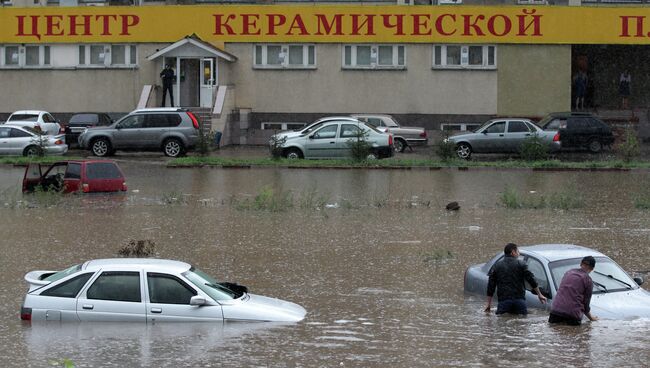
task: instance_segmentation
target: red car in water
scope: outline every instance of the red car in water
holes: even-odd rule
[[[38,188],[41,190],[52,190],[66,193],[81,192],[85,193],[96,192],[112,192],[127,191],[127,187],[124,176],[118,165],[114,161],[108,160],[90,160],[88,161],[60,161],[53,164],[30,164],[26,169],[23,180],[22,189],[23,192],[32,192]]]

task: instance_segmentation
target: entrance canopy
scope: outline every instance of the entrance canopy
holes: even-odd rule
[[[227,52],[221,50],[209,43],[203,41],[195,35],[190,35],[166,47],[147,57],[148,60],[154,60],[162,56],[165,57],[217,57],[232,62],[236,61],[237,57]]]

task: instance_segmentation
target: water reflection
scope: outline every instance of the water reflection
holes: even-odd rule
[[[501,318],[483,313],[484,300],[463,295],[463,273],[468,265],[483,262],[502,250],[504,243],[575,243],[599,249],[629,271],[650,271],[650,212],[633,208],[632,196],[647,189],[649,172],[534,172],[526,170],[319,170],[291,169],[167,169],[161,166],[121,162],[130,191],[122,196],[68,196],[55,206],[1,206],[0,306],[0,355],[13,366],[47,366],[50,359],[70,358],[79,366],[348,366],[593,366],[643,366],[650,358],[649,320],[601,321],[576,328],[548,326],[546,311],[534,311],[526,318]],[[158,257],[184,260],[219,278],[247,285],[252,292],[298,302],[309,311],[306,321],[291,326],[193,324],[189,325],[22,325],[17,315],[26,287],[22,276],[32,269],[59,269],[88,259],[112,256],[131,239],[155,241]],[[508,185],[523,193],[546,194],[572,186],[585,195],[585,207],[569,210],[509,210],[499,204],[499,195]],[[297,205],[277,212],[236,208],[233,199],[254,198],[266,188],[293,194],[295,200],[312,191],[334,206],[313,207]],[[0,169],[0,190],[17,190],[22,176],[21,168]],[[451,212],[443,209],[451,200],[460,202],[461,210]]]

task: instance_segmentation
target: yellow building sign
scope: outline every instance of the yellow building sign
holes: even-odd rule
[[[14,8],[0,8],[0,43],[109,43],[172,42],[194,33],[204,40],[214,42],[276,42],[315,43],[319,42],[342,43],[498,43],[541,44],[650,44],[650,8],[617,7],[497,6],[302,6],[279,5],[267,6],[217,5],[211,6],[80,7]]]

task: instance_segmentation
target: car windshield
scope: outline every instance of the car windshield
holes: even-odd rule
[[[537,125],[543,128],[547,123],[556,118],[555,116],[551,115],[547,115],[538,122]]]
[[[602,293],[628,290],[638,288],[637,284],[629,277],[630,276],[613,261],[606,257],[596,257],[596,265],[594,269],[590,274],[594,284],[593,293]],[[556,288],[559,288],[560,283],[565,273],[570,269],[579,268],[581,258],[575,258],[548,263]]]
[[[303,134],[307,134],[311,132],[320,127],[323,123],[327,122],[328,121],[323,121],[321,122],[313,123],[305,128],[302,128],[302,130],[296,130],[299,131]]]
[[[241,296],[228,288],[209,275],[194,267],[189,268],[191,269],[181,274],[196,286],[215,300],[227,300],[234,299]]]
[[[98,115],[96,114],[76,114],[71,117],[69,121],[69,124],[83,124],[87,123],[92,124],[97,124],[98,122]]]
[[[47,281],[52,282],[59,280],[67,276],[75,273],[81,270],[82,265],[78,264],[70,267],[66,269],[55,273],[43,279],[43,281]]]
[[[384,123],[386,126],[387,127],[399,127],[399,125],[391,119],[389,118],[385,119],[383,119]]]
[[[12,114],[9,118],[8,122],[9,121],[28,121],[35,122],[39,119],[37,114]]]
[[[494,121],[490,120],[485,122],[484,123],[472,131],[472,132],[477,133],[479,132],[489,124],[490,124]]]

